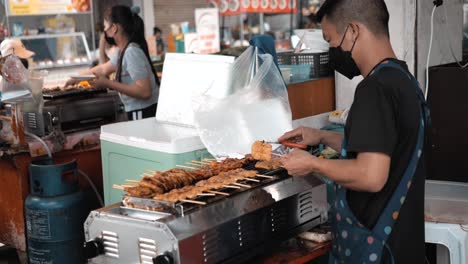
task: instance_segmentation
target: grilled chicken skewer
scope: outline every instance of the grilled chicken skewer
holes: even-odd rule
[[[194,168],[194,170],[173,169],[163,172],[147,170],[150,173],[145,173],[142,180],[138,183],[138,187],[132,189],[128,189],[127,193],[131,196],[141,197],[145,198],[149,196],[148,189],[152,191],[153,195],[152,196],[169,192],[174,189],[181,188],[209,178],[217,175],[223,172],[238,169],[245,165],[250,159],[227,159],[221,162],[211,161],[204,161],[203,163],[209,162],[209,165],[204,165],[200,168]],[[142,188],[142,190],[138,190],[138,188]]]
[[[191,199],[196,198],[201,193],[215,189],[217,189],[234,184],[239,180],[242,180],[246,178],[254,177],[257,173],[256,171],[247,171],[240,169],[231,171],[222,173],[221,172],[218,176],[214,176],[207,180],[202,181],[198,182],[195,186],[186,186],[182,188],[175,189],[167,193],[154,196],[153,199],[162,200],[166,201],[173,202],[181,201],[188,198]],[[249,185],[242,185],[243,187],[247,187]]]

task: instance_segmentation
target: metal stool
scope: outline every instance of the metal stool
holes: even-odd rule
[[[463,230],[462,226],[458,224],[439,223],[429,222],[425,222],[425,239],[427,243],[432,243],[437,245],[437,264],[468,264],[468,232]],[[441,245],[445,246],[448,250],[448,255],[447,252]]]

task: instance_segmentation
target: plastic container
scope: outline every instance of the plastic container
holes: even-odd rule
[[[211,157],[205,148],[199,137],[196,129],[173,125],[157,122],[155,118],[151,118],[140,120],[108,125],[101,127],[101,150],[103,169],[103,179],[105,204],[108,205],[122,201],[123,192],[112,188],[112,184],[123,184],[127,179],[136,180],[140,180],[142,175],[148,170],[167,170],[194,160],[199,160]]]
[[[426,221],[447,223],[456,224],[468,224],[468,184],[464,183],[441,181],[426,181],[425,198],[425,215]]]
[[[308,64],[310,68],[310,78],[315,79],[313,78],[318,78],[330,76],[334,73],[333,72],[329,63],[329,52],[311,53],[294,53],[291,51],[289,52],[281,52],[277,54],[278,58],[279,65],[299,65]]]
[[[290,75],[289,76],[289,83],[294,83],[306,81],[310,79],[311,79],[310,72],[310,65],[304,64],[300,65],[280,65],[280,69],[282,72],[285,71],[289,71]],[[286,81],[287,77],[283,77]]]

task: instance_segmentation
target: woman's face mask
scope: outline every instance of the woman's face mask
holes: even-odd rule
[[[346,36],[347,30],[348,32],[349,24],[345,31],[342,39],[338,47],[330,47],[329,52],[330,66],[336,71],[340,73],[349,79],[351,79],[357,76],[362,75],[354,60],[352,57],[352,52],[356,43],[356,39],[354,42],[352,47],[350,51],[345,51],[342,49],[342,45]]]
[[[114,37],[110,37],[107,32],[108,32],[110,28],[113,28],[111,27],[115,25],[114,24],[110,24],[107,28],[108,29],[104,29],[104,37],[106,41],[109,45],[115,46],[116,44]]]

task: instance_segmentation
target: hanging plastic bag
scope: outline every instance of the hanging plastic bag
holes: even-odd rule
[[[31,89],[29,83],[29,72],[24,66],[19,58],[13,55],[9,55],[2,60],[3,64],[1,73],[3,78],[1,87],[2,101],[13,100],[24,97],[31,97]]]
[[[252,143],[257,140],[276,141],[284,133],[292,129],[292,117],[286,87],[280,72],[274,63],[271,54],[257,55],[253,48],[249,48],[237,59],[231,73],[230,80],[230,94],[222,99],[201,95],[193,100],[195,122],[198,127],[201,139],[211,154],[216,157],[234,157],[250,153]]]

